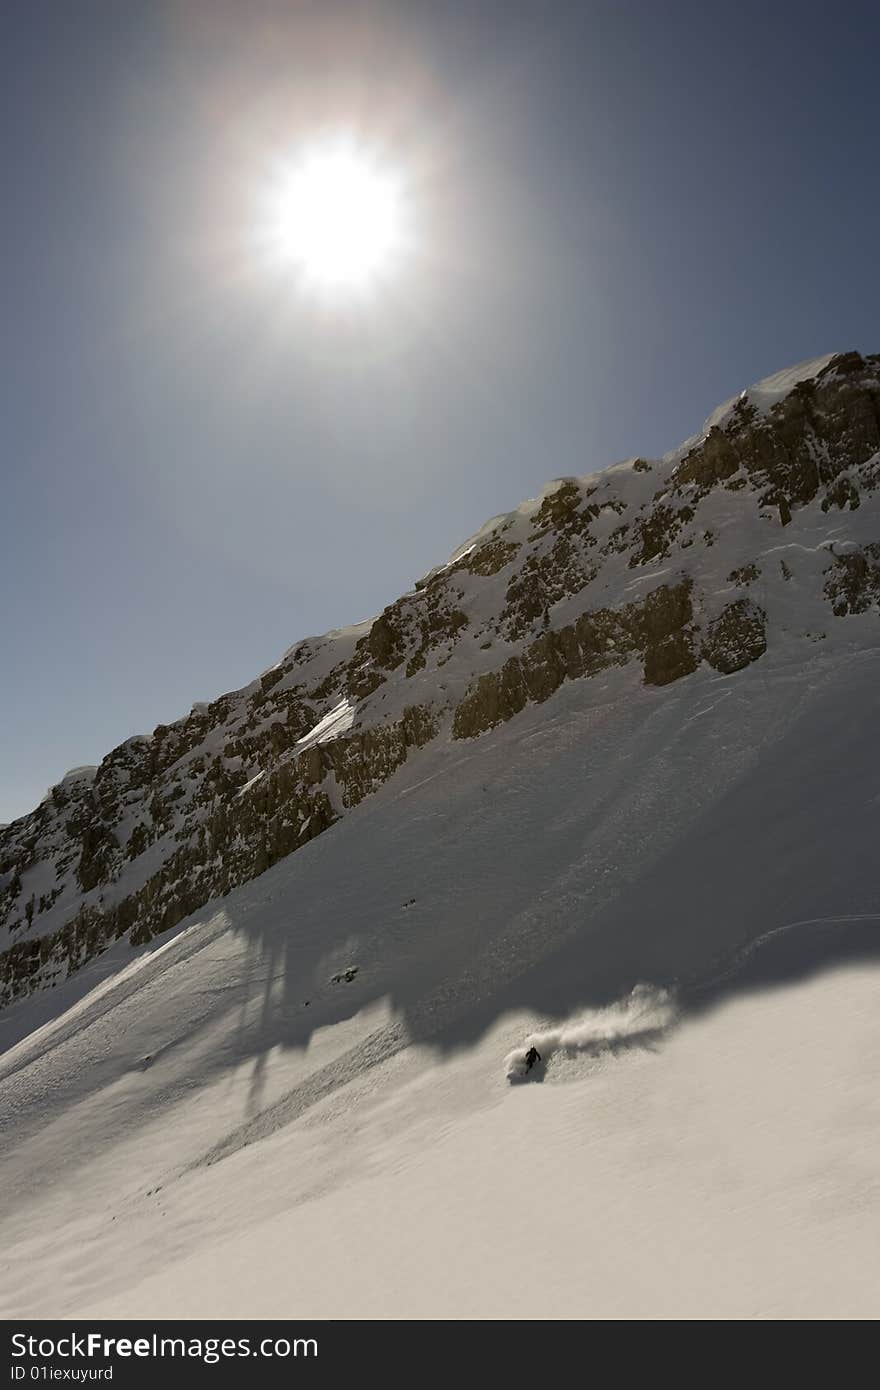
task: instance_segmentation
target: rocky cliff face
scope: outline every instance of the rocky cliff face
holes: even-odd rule
[[[635,459],[600,473],[554,481],[541,497],[492,522],[372,622],[302,642],[252,684],[111,751],[98,768],[78,768],[54,787],[36,810],[0,831],[0,1002],[58,981],[122,936],[141,944],[301,847],[386,781],[414,751],[434,740],[470,740],[551,695],[565,681],[597,678],[609,667],[639,661],[646,684],[659,687],[686,678],[704,663],[725,680],[775,647],[803,661],[812,641],[880,643],[880,357],[847,352],[772,377],[715,412],[700,435],[663,460]]]

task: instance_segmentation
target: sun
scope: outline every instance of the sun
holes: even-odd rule
[[[370,287],[393,270],[406,244],[403,191],[399,175],[351,138],[326,139],[304,149],[278,172],[271,188],[266,233],[274,257],[295,268],[309,287],[340,292]]]

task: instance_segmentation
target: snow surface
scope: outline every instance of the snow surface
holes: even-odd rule
[[[786,396],[798,383],[814,379],[828,366],[835,354],[831,353],[812,358],[776,373],[751,386],[746,393],[750,401],[765,413]]]
[[[320,720],[310,732],[296,743],[295,748],[301,752],[312,746],[328,742],[346,732],[351,728],[354,721],[356,707],[346,696]]]
[[[835,354],[826,354],[803,362],[772,375],[753,385],[716,408],[707,418],[702,431],[703,437],[714,427],[723,428],[729,419],[738,400],[747,400],[756,407],[760,415],[765,415],[801,382],[813,379],[828,366]]]
[[[7,1316],[262,1317],[876,1317],[880,1282],[880,1137],[878,988],[880,773],[874,753],[880,686],[880,654],[842,636],[794,659],[783,643],[750,669],[727,678],[705,670],[662,691],[644,687],[633,667],[570,686],[473,745],[434,743],[333,828],[255,881],[195,915],[156,950],[106,956],[54,991],[14,1005],[0,1016],[0,1142],[4,1198],[0,1237],[0,1310]],[[549,1052],[533,1083],[509,1085],[504,1059],[537,1038]],[[332,983],[355,962],[356,977]]]
[[[82,765],[73,768],[66,772],[59,782],[62,786],[84,781],[89,782],[93,781],[97,770],[97,765]]]
[[[358,1094],[361,1115],[325,1115],[308,1131],[271,1140],[262,1153],[241,1158],[224,1178],[213,1168],[203,1187],[155,1201],[168,1223],[181,1219],[195,1198],[208,1222],[233,1182],[237,1202],[252,1211],[259,1185],[299,1192],[299,1200],[145,1278],[134,1289],[85,1299],[86,1316],[233,1317],[259,1312],[265,1316],[479,1318],[875,1318],[878,1281],[876,1080],[857,1050],[878,1061],[880,1030],[876,1008],[880,971],[849,970],[781,993],[771,1004],[749,996],[681,1030],[658,1053],[642,1052],[503,1097],[489,1096],[490,1038],[475,1056],[404,1074],[386,1101]],[[356,1145],[336,1190],[322,1190],[314,1171],[334,1140]],[[311,1169],[310,1183],[290,1174]]]

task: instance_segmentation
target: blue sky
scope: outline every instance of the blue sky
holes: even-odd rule
[[[4,8],[2,54],[3,503],[0,515],[4,666],[0,702],[0,821],[26,812],[71,765],[97,761],[114,745],[252,678],[299,637],[366,617],[394,598],[486,519],[538,491],[546,479],[673,447],[721,400],[770,371],[828,350],[880,348],[876,84],[880,13],[875,3],[716,3],[712,0],[405,0],[370,3],[197,0],[10,0]],[[262,183],[274,158],[330,124],[353,125],[406,170],[418,251],[386,293],[351,312],[317,306],[253,250]]]

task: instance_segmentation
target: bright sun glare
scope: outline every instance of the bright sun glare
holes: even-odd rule
[[[298,269],[306,282],[318,288],[341,290],[367,287],[392,270],[402,248],[404,239],[402,193],[398,177],[351,140],[326,141],[309,148],[280,174],[272,194],[269,234],[275,254]]]

